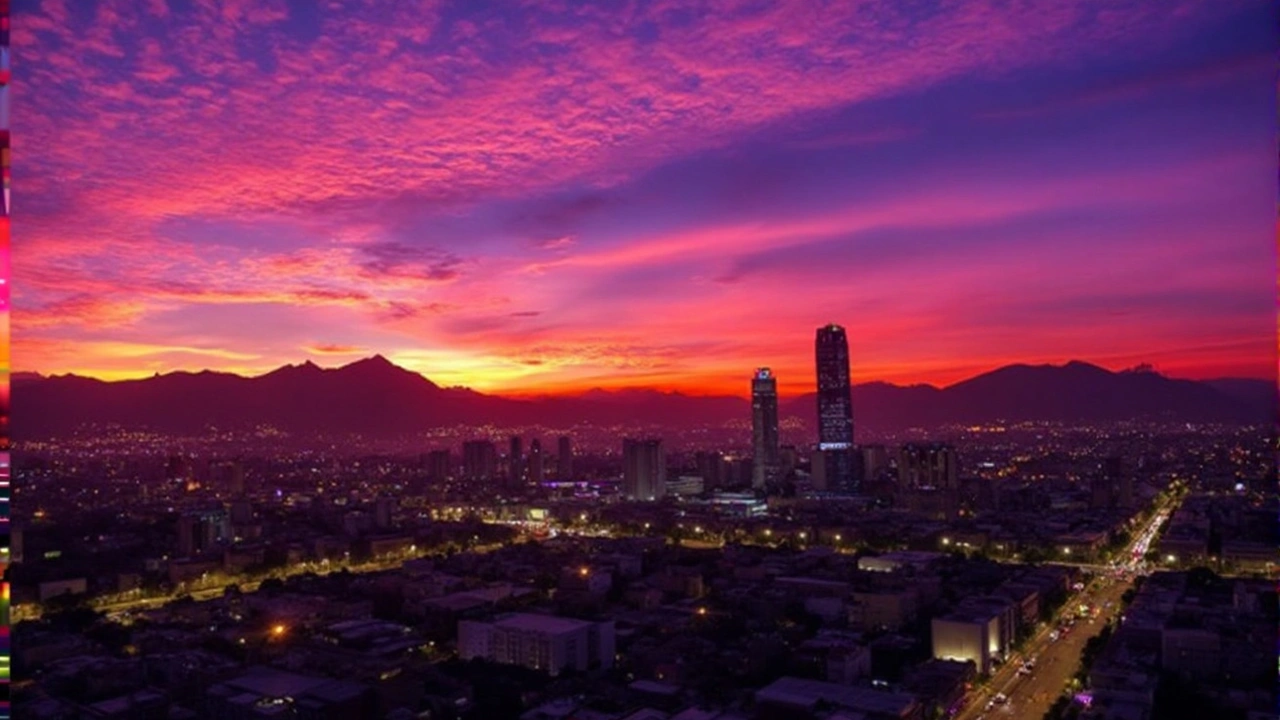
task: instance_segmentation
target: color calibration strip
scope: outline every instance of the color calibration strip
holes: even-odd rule
[[[0,206],[0,451],[0,511],[0,573],[3,577],[0,587],[0,720],[10,719],[11,644],[10,639],[10,592],[11,534],[10,530],[11,462],[9,451],[10,385],[10,214],[11,192],[10,146],[10,0],[0,0],[0,174],[3,196]]]

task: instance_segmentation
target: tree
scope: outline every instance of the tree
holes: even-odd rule
[[[259,584],[259,591],[265,593],[277,593],[285,591],[285,585],[284,581],[278,578],[267,578]]]
[[[1043,562],[1048,558],[1048,554],[1041,548],[1037,547],[1032,547],[1025,550],[1023,554],[1023,561],[1028,564],[1038,564]]]

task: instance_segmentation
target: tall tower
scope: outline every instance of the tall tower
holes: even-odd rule
[[[776,379],[768,367],[757,369],[752,380],[752,395],[753,449],[754,459],[752,484],[754,488],[763,488],[767,482],[776,480],[779,458],[778,404]]]
[[[495,446],[492,442],[485,440],[463,442],[463,451],[464,475],[470,480],[492,480],[496,477],[497,463],[497,455]]]
[[[819,436],[819,450],[824,452],[824,467],[828,487],[833,490],[852,492],[856,489],[852,452],[854,439],[848,346],[844,328],[833,323],[817,329],[815,349],[817,384],[817,401]]]
[[[544,479],[544,458],[541,445],[540,440],[535,438],[530,443],[528,459],[528,471],[530,482],[536,485],[541,485]]]
[[[508,473],[509,487],[514,488],[518,487],[523,484],[524,472],[524,466],[522,446],[522,439],[518,436],[512,436],[510,439],[510,444],[508,468]]]
[[[623,448],[624,472],[622,491],[627,498],[641,500],[659,500],[666,494],[666,473],[665,454],[660,439],[639,440],[625,439]]]
[[[571,440],[569,436],[562,436],[558,438],[557,461],[557,475],[559,480],[566,481],[573,479],[573,460]]]

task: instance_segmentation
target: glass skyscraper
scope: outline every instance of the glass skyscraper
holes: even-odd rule
[[[753,376],[752,385],[753,437],[753,487],[758,488],[764,487],[767,482],[776,480],[779,458],[778,399],[777,394],[776,379],[769,368],[759,368]]]
[[[857,490],[853,454],[854,441],[848,346],[844,328],[834,323],[817,329],[815,344],[819,449],[823,452],[828,488],[850,492]]]

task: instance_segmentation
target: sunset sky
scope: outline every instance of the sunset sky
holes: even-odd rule
[[[753,366],[772,365],[786,394],[813,390],[813,330],[831,321],[848,327],[854,379],[946,384],[1006,363],[1081,359],[1117,369],[1146,361],[1178,377],[1275,376],[1276,90],[1273,3],[1262,0],[946,0],[735,2],[390,1],[299,2],[18,0],[13,7],[13,369],[119,378],[203,367],[253,374],[308,359],[327,367],[379,353],[440,383],[506,393],[632,386],[746,394]]]

